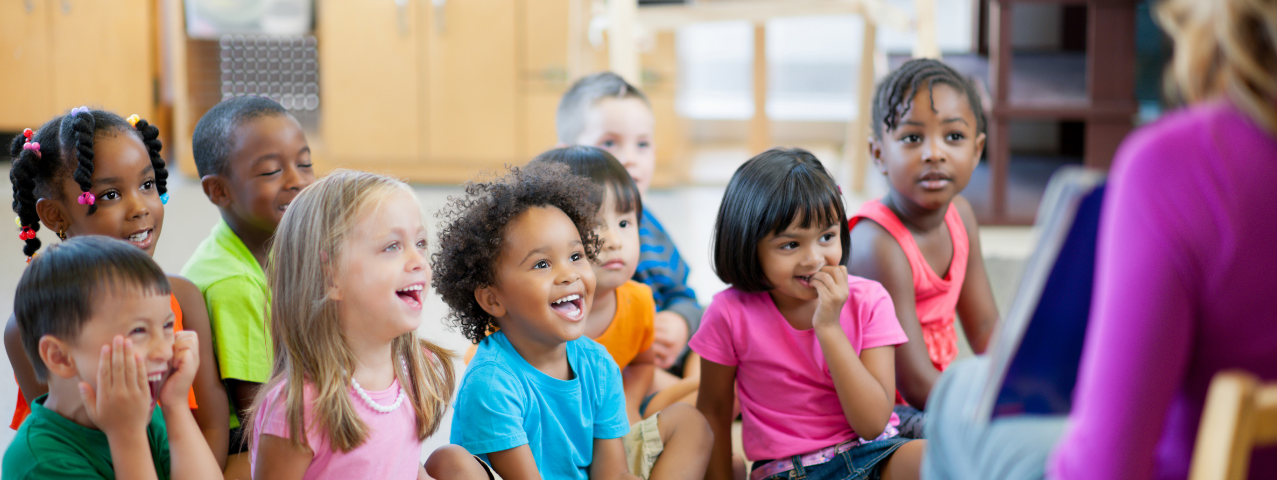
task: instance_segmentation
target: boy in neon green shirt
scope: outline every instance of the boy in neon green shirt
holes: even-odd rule
[[[303,188],[315,181],[308,143],[298,122],[280,105],[264,97],[236,97],[221,102],[204,115],[196,126],[193,141],[194,154],[203,189],[209,200],[219,208],[222,219],[192,255],[181,273],[198,286],[208,306],[216,354],[232,405],[230,455],[242,454],[246,446],[240,435],[240,422],[262,383],[269,380],[273,357],[267,322],[268,293],[263,269],[268,251],[268,243],[289,204]],[[236,465],[234,456],[228,462],[227,473],[245,465]]]

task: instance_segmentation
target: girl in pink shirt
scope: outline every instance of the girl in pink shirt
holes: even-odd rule
[[[276,355],[272,376],[252,406],[247,428],[253,478],[282,479],[328,479],[369,478],[406,480],[430,477],[420,462],[422,441],[437,430],[453,392],[454,376],[449,352],[417,336],[423,300],[430,282],[425,232],[416,198],[406,184],[389,178],[361,172],[336,172],[305,189],[290,205],[275,234],[266,273],[272,294],[270,329]],[[432,476],[447,478],[488,478],[481,465],[460,447],[450,446],[436,451],[427,462]]]
[[[744,163],[732,177],[718,215],[713,251],[716,274],[733,287],[715,296],[689,346],[703,358],[698,406],[716,434],[707,479],[730,479],[732,396],[737,393],[744,420],[742,434],[746,456],[754,462],[751,479],[800,477],[813,478],[917,478],[924,441],[910,441],[896,436],[898,420],[892,411],[895,395],[894,346],[906,341],[886,290],[877,282],[847,275],[848,229],[840,191],[819,161],[807,151],[772,149]]]
[[[902,434],[910,438],[921,438],[922,414],[934,383],[958,354],[955,315],[961,318],[965,335],[976,354],[983,354],[998,316],[981,253],[977,221],[971,205],[960,194],[970,179],[985,142],[985,120],[978,95],[971,83],[947,65],[933,59],[915,59],[892,72],[878,85],[873,107],[874,133],[869,146],[875,167],[887,177],[888,193],[880,199],[867,202],[850,222],[852,254],[847,265],[853,273],[882,283],[895,302],[895,313],[910,340],[896,350],[897,378],[901,404],[896,410],[902,420]]]

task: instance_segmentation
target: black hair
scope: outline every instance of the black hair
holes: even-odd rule
[[[160,267],[143,251],[121,240],[100,236],[89,235],[74,238],[51,247],[31,262],[19,280],[14,299],[15,316],[19,327],[22,344],[39,380],[44,381],[48,371],[39,355],[39,342],[43,336],[50,335],[68,342],[76,342],[84,323],[92,317],[94,304],[105,292],[136,291],[149,295],[169,295],[171,291],[169,281]]]
[[[650,107],[650,102],[644,93],[613,72],[600,72],[579,79],[565,92],[559,103],[556,114],[556,130],[559,141],[564,144],[575,144],[585,127],[585,119],[588,109],[604,98],[637,98]]]
[[[564,212],[574,224],[582,240],[586,255],[591,262],[595,262],[600,242],[593,230],[598,224],[595,206],[588,201],[594,186],[589,180],[571,173],[566,165],[546,162],[540,162],[521,167],[509,167],[508,173],[495,179],[470,181],[463,186],[465,194],[459,197],[449,197],[449,203],[435,215],[445,223],[439,234],[439,248],[431,257],[433,273],[431,281],[449,309],[446,321],[460,328],[467,338],[476,344],[494,330],[495,319],[481,308],[475,297],[475,290],[496,284],[496,262],[501,256],[505,231],[511,222],[531,207],[554,207]]]
[[[77,109],[66,115],[53,118],[40,127],[31,140],[40,144],[38,152],[22,148],[27,140],[22,134],[15,137],[11,144],[10,153],[13,159],[10,175],[13,191],[12,209],[17,214],[22,227],[29,227],[34,233],[40,229],[40,220],[36,208],[38,198],[52,198],[65,202],[61,182],[69,177],[78,184],[82,192],[91,191],[94,166],[94,141],[104,135],[127,132],[137,135],[145,147],[154,171],[157,193],[163,195],[167,193],[167,173],[165,161],[159,156],[162,146],[157,128],[141,118],[133,125],[115,113],[99,110]],[[26,240],[23,251],[28,257],[33,256],[42,244],[35,236]],[[96,213],[96,205],[89,205],[87,215]]]
[[[976,120],[977,133],[986,133],[986,121],[980,95],[971,81],[946,64],[934,59],[914,59],[908,61],[882,79],[876,89],[872,105],[873,130],[875,138],[881,139],[884,131],[896,129],[901,118],[908,113],[911,108],[913,98],[921,88],[927,88],[929,92],[938,84],[949,85],[967,97],[969,107]],[[934,112],[934,96],[931,106]]]
[[[565,164],[570,168],[571,173],[590,179],[598,188],[591,194],[590,199],[596,209],[600,208],[603,202],[602,196],[606,188],[611,188],[617,209],[622,213],[635,212],[640,222],[643,215],[641,195],[633,179],[625,168],[613,155],[602,149],[590,146],[570,146],[546,151],[534,158],[530,164],[543,162]]]
[[[276,102],[266,97],[250,96],[241,96],[224,100],[213,107],[200,118],[194,130],[192,141],[193,153],[199,177],[215,174],[222,175],[226,174],[235,141],[234,134],[239,127],[248,121],[267,116],[288,115],[287,110]]]
[[[774,148],[752,158],[739,167],[730,180],[717,216],[712,247],[714,270],[722,281],[746,292],[766,291],[770,288],[759,260],[758,245],[767,235],[783,233],[797,218],[801,218],[800,228],[840,225],[842,255],[838,265],[846,265],[850,249],[848,222],[840,189],[818,159],[808,151],[799,148],[787,149]]]

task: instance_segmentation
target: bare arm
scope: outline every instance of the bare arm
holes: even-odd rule
[[[244,419],[248,418],[247,412],[254,402],[256,395],[262,384],[234,379],[226,379],[226,388],[234,402],[236,408],[239,413],[239,418]]]
[[[206,441],[187,402],[187,395],[199,371],[200,345],[197,332],[189,331],[177,332],[172,363],[176,372],[165,382],[160,394],[161,406],[166,423],[171,461],[172,478],[217,480],[222,478],[222,469]]]
[[[593,456],[588,477],[592,480],[638,480],[639,477],[630,473],[628,468],[626,454],[623,443],[622,438],[604,439],[595,438],[593,448]]]
[[[11,315],[6,325],[4,336],[5,349],[20,389],[26,400],[30,402],[41,395],[47,393],[47,385],[38,381],[33,368],[22,344],[19,327],[15,316]]]
[[[714,441],[705,480],[731,480],[733,476],[731,435],[733,416],[734,389],[737,367],[723,365],[701,358],[701,375],[697,408],[707,420],[714,435]]]
[[[184,329],[193,331],[197,333],[199,344],[199,367],[193,383],[196,400],[199,407],[192,412],[206,443],[213,453],[220,468],[224,469],[227,460],[229,437],[229,414],[227,393],[221,379],[212,344],[213,337],[206,307],[202,294],[194,284],[182,277],[170,276],[173,293],[182,309]]]
[[[643,419],[639,411],[640,404],[651,387],[655,373],[656,367],[655,363],[656,357],[653,349],[649,349],[639,353],[622,372],[622,378],[626,402],[626,411],[631,425]]]
[[[866,349],[858,357],[839,321],[840,314],[849,294],[846,266],[827,266],[812,277],[812,285],[816,287],[818,295],[816,312],[813,318],[814,329],[832,376],[836,392],[848,423],[861,438],[874,439],[886,429],[894,403],[894,367],[892,359],[894,347],[881,347]]]
[[[851,253],[848,263],[848,269],[858,276],[877,281],[882,284],[891,296],[896,315],[908,340],[894,349],[895,365],[899,369],[896,377],[900,394],[912,407],[925,410],[926,401],[932,387],[940,374],[931,361],[924,339],[916,308],[916,300],[912,277],[912,271],[908,259],[895,239],[881,225],[869,220],[862,220],[856,224],[851,233]]]
[[[541,477],[531,450],[528,443],[514,448],[497,452],[487,453],[491,466],[503,479],[512,480],[540,480]]]
[[[313,458],[313,453],[306,448],[294,445],[290,440],[278,436],[262,433],[256,445],[256,461],[253,467],[253,480],[269,479],[274,480],[285,479],[289,480],[302,479]]]
[[[999,316],[985,267],[980,240],[978,223],[975,214],[968,201],[959,195],[954,200],[967,232],[969,243],[969,254],[965,279],[960,294],[956,310],[968,342],[976,354],[982,354],[986,351],[989,340],[997,324]]]

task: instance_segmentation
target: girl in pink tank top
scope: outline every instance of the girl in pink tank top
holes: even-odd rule
[[[875,167],[888,178],[889,192],[881,199],[867,202],[851,220],[851,253],[848,266],[852,274],[881,282],[893,299],[896,314],[910,341],[896,349],[898,401],[903,434],[919,438],[927,396],[939,375],[957,355],[957,338],[953,320],[961,317],[965,335],[976,354],[983,353],[998,316],[980,251],[977,220],[969,203],[958,195],[969,181],[985,142],[985,123],[979,97],[969,81],[939,60],[912,60],[887,76],[877,88],[873,105],[874,133],[869,146]]]

